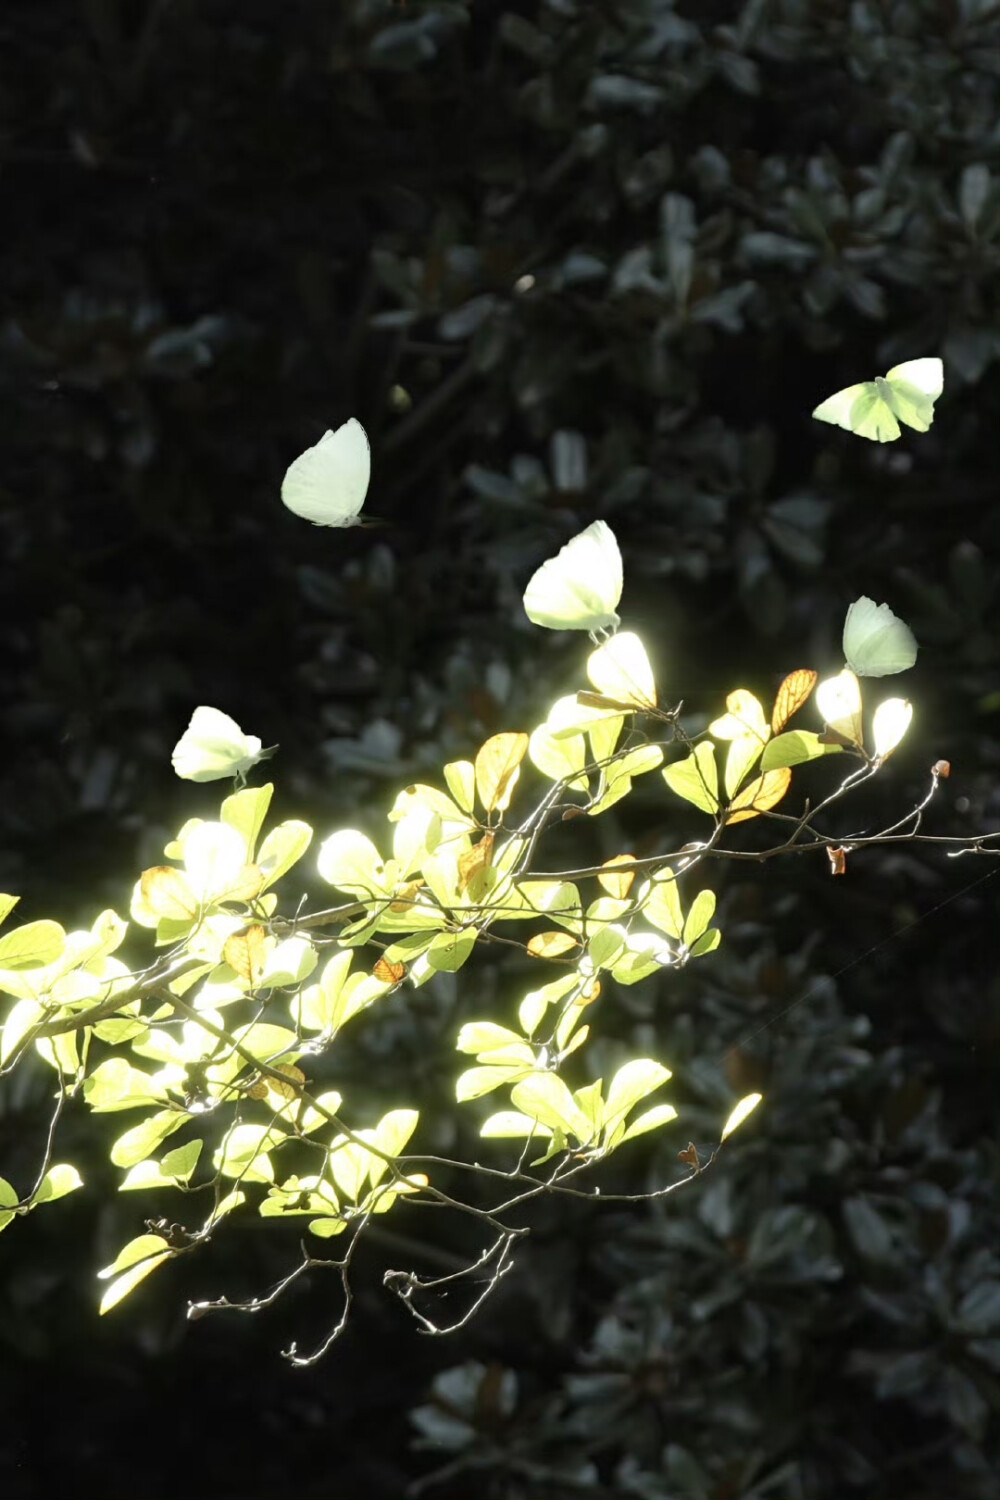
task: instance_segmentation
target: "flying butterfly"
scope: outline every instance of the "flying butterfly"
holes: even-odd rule
[[[195,709],[188,727],[173,749],[172,764],[175,772],[180,778],[201,782],[233,777],[242,782],[248,770],[273,753],[273,749],[263,750],[261,741],[257,736],[246,735],[232,718],[216,708],[202,705]]]
[[[896,440],[900,435],[900,421],[919,432],[927,432],[933,420],[935,401],[943,390],[943,367],[941,359],[931,357],[910,361],[894,367],[884,376],[848,387],[832,395],[813,410],[813,417],[873,441],[884,442]]]
[[[845,621],[842,643],[846,664],[858,677],[880,677],[909,669],[916,661],[918,646],[912,631],[886,604],[877,604],[865,595],[850,604]]]
[[[523,597],[525,611],[532,622],[545,628],[586,630],[592,634],[616,630],[621,621],[617,611],[623,587],[622,559],[615,535],[603,520],[597,520],[565,544],[557,555],[540,565],[529,582]]]

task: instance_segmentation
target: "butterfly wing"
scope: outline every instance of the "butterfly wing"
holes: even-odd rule
[[[883,399],[875,382],[866,382],[846,388],[832,396],[815,408],[812,414],[814,418],[839,426],[857,435],[880,442],[893,440],[899,436],[899,428],[892,411]]]
[[[296,515],[317,525],[344,527],[356,524],[370,483],[370,446],[363,426],[352,417],[335,431],[327,431],[319,441],[296,458],[286,471],[281,490],[283,504]]]
[[[847,665],[858,676],[878,677],[906,670],[916,662],[917,642],[911,630],[886,604],[877,605],[869,597],[863,596],[849,607],[844,627],[842,644]]]
[[[599,519],[566,544],[555,558],[550,559],[539,568],[530,580],[524,595],[524,609],[533,623],[552,629],[581,629],[591,631],[617,628],[620,618],[616,612],[623,585],[622,563],[617,541],[607,524]]]
[[[888,388],[887,399],[898,419],[917,431],[926,432],[933,421],[935,401],[943,389],[943,364],[939,358],[922,358],[896,366],[886,374],[885,383]]]
[[[261,741],[254,736],[246,736],[233,719],[219,710],[208,706],[199,706],[194,712],[188,728],[172,751],[172,764],[176,774],[184,779],[202,782],[234,776],[248,769],[257,759],[261,750]]]

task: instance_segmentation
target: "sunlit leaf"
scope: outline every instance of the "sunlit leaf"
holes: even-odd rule
[[[580,774],[588,759],[583,733],[569,732],[559,733],[560,724],[550,716],[549,720],[535,729],[530,736],[528,754],[533,765],[544,775],[557,782],[565,780],[571,789],[586,791],[588,787],[587,776]]]
[[[641,710],[655,707],[657,702],[655,681],[645,648],[638,636],[626,630],[606,641],[590,655],[587,665],[588,679],[599,694],[617,703]]]
[[[565,998],[580,982],[576,972],[563,975],[543,986],[526,994],[519,1007],[518,1018],[525,1035],[531,1038],[550,1006]]]
[[[757,698],[746,689],[737,689],[726,696],[727,713],[709,724],[709,733],[718,739],[733,740],[749,735],[764,743],[770,732],[762,706]]]
[[[194,921],[199,913],[199,903],[184,873],[174,866],[159,866],[145,870],[140,877],[140,889],[143,900],[157,918],[163,917],[181,921]]]
[[[812,669],[797,669],[786,676],[779,688],[772,713],[771,725],[772,733],[777,735],[788,721],[808,699],[818,679],[818,673]]]
[[[131,1167],[152,1154],[167,1136],[186,1123],[187,1115],[183,1110],[165,1110],[158,1112],[126,1132],[114,1142],[110,1152],[110,1158],[113,1164],[120,1167]]]
[[[475,789],[475,768],[470,761],[459,761],[446,764],[443,769],[446,783],[458,808],[468,816],[473,813]]]
[[[253,860],[256,843],[268,811],[274,790],[273,785],[269,783],[259,787],[248,787],[234,793],[224,799],[220,811],[220,820],[236,831],[243,840],[246,860]]]
[[[791,770],[786,766],[766,773],[749,784],[732,799],[726,814],[726,821],[731,824],[751,818],[774,807],[785,795],[791,782]]]
[[[309,848],[313,837],[313,831],[309,825],[301,821],[287,820],[271,831],[264,840],[257,856],[256,865],[262,876],[262,889],[275,883],[302,858]]]
[[[20,1201],[18,1193],[6,1179],[0,1177],[0,1232],[7,1227],[17,1215],[15,1211]]]
[[[634,863],[634,855],[625,853],[614,856],[605,861],[597,878],[602,888],[615,898],[622,900],[627,898],[635,878],[635,871],[632,869],[616,872],[615,867],[621,865],[630,865]]]
[[[54,1201],[83,1186],[83,1181],[76,1167],[70,1164],[59,1164],[51,1167],[46,1173],[34,1197],[35,1203]]]
[[[751,1093],[740,1100],[730,1114],[723,1128],[720,1141],[725,1141],[734,1131],[740,1127],[761,1101],[763,1096],[759,1093]]]
[[[641,909],[644,917],[655,927],[668,936],[680,940],[683,928],[683,917],[677,880],[673,872],[656,879],[652,884],[648,895],[643,900]]]
[[[260,988],[288,987],[302,983],[314,970],[318,961],[318,952],[307,937],[289,937],[274,945],[266,957],[264,968],[259,980]]]
[[[511,796],[519,774],[520,764],[528,750],[529,740],[525,733],[500,733],[486,741],[477,754],[475,764],[476,786],[480,801],[487,812],[505,811],[509,805]]]
[[[662,774],[670,790],[712,816],[719,810],[718,788],[718,775],[714,749],[710,741],[701,741],[689,756],[664,768]]]
[[[677,1118],[677,1110],[670,1104],[657,1104],[638,1116],[624,1131],[620,1136],[616,1144],[620,1145],[652,1130]]]
[[[0,968],[11,970],[52,964],[61,956],[66,942],[66,932],[57,922],[46,919],[41,919],[14,929],[0,938]]]
[[[498,1112],[488,1118],[480,1128],[480,1135],[485,1138],[516,1138],[533,1136],[548,1137],[553,1133],[548,1128],[529,1116],[518,1112],[506,1110]]]
[[[83,1082],[83,1095],[93,1112],[112,1112],[166,1101],[164,1091],[152,1076],[134,1067],[123,1057],[111,1057],[102,1062]]]
[[[167,1241],[158,1235],[146,1234],[133,1239],[122,1250],[113,1265],[96,1273],[101,1280],[116,1276],[101,1300],[99,1311],[101,1315],[106,1314],[155,1269],[173,1256]]]
[[[434,937],[427,950],[427,961],[435,971],[454,972],[461,968],[470,956],[476,942],[478,934],[474,927],[468,927],[458,932],[445,932]]]
[[[872,730],[874,754],[880,760],[884,760],[893,753],[905,735],[912,719],[913,709],[909,702],[900,698],[892,698],[882,702],[874,712]]]
[[[700,891],[691,906],[683,926],[682,939],[685,945],[689,947],[699,939],[709,926],[716,908],[716,897],[713,891],[706,889]],[[648,906],[644,914],[648,916]]]
[[[264,927],[258,924],[253,924],[228,939],[223,948],[223,959],[246,982],[250,989],[257,989],[267,961],[269,948],[274,944]]]
[[[473,883],[491,864],[496,833],[489,829],[472,848],[459,856],[458,866],[461,887],[463,891],[468,889]]]
[[[273,1182],[274,1173],[269,1151],[285,1139],[284,1133],[271,1127],[245,1123],[232,1126],[212,1159],[214,1167],[225,1176],[238,1177],[243,1181],[258,1182]]]
[[[541,1124],[575,1137],[582,1144],[587,1144],[595,1133],[594,1128],[561,1078],[550,1072],[532,1074],[515,1085],[510,1098],[517,1109]]]
[[[821,682],[816,690],[816,704],[825,723],[848,742],[860,748],[863,744],[861,687],[856,675],[846,667],[837,676]]]
[[[419,1113],[411,1109],[395,1109],[381,1118],[372,1135],[372,1144],[388,1157],[396,1158],[403,1152],[415,1129],[419,1119]],[[374,1188],[389,1169],[388,1161],[373,1156],[368,1178]]]
[[[456,1082],[456,1100],[461,1103],[480,1097],[502,1086],[513,1083],[529,1074],[534,1069],[535,1061],[533,1053],[530,1061],[519,1064],[515,1062],[486,1064],[474,1067],[463,1072]]]
[[[527,951],[531,956],[543,959],[555,959],[563,956],[579,947],[577,939],[567,932],[546,932],[535,935],[528,941]]]
[[[764,749],[761,761],[761,773],[766,773],[784,766],[789,767],[810,761],[832,753],[842,753],[842,746],[823,743],[813,731],[793,730],[779,735],[770,741]]]
[[[320,876],[333,886],[359,899],[385,895],[385,866],[374,844],[365,834],[356,830],[342,830],[332,835],[321,845],[317,861]]]
[[[605,1145],[609,1142],[634,1106],[672,1076],[671,1070],[652,1059],[634,1059],[619,1068],[608,1088],[601,1124],[605,1134]]]

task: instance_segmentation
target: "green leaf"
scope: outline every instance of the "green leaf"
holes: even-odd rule
[[[548,722],[534,729],[530,737],[528,755],[533,765],[544,775],[555,782],[565,781],[568,789],[588,791],[588,779],[581,772],[588,759],[583,734],[568,734],[557,736]]]
[[[641,909],[643,916],[657,929],[675,940],[680,941],[684,922],[677,880],[673,872],[655,879],[648,895],[642,900]]]
[[[801,730],[795,730],[778,735],[767,744],[763,752],[760,769],[762,774],[777,769],[807,762],[832,753],[842,753],[842,746],[820,743],[817,733]]]
[[[120,1167],[131,1167],[151,1155],[167,1136],[182,1126],[187,1121],[187,1113],[181,1110],[167,1110],[158,1112],[125,1133],[115,1141],[111,1149],[110,1158],[113,1164]]]
[[[462,812],[471,815],[473,811],[475,794],[475,768],[470,761],[457,761],[445,765],[443,769],[446,783],[455,803]]]
[[[534,1068],[535,1060],[532,1054],[531,1062],[520,1065],[514,1062],[502,1064],[478,1066],[467,1070],[461,1074],[456,1083],[456,1100],[461,1103],[480,1097],[528,1075]]]
[[[98,1272],[99,1279],[105,1279],[120,1272],[102,1298],[99,1310],[101,1316],[109,1311],[128,1294],[155,1269],[173,1256],[167,1241],[158,1235],[147,1234],[135,1238],[124,1247],[113,1265]]]
[[[358,899],[383,898],[388,894],[385,888],[385,866],[374,844],[365,834],[355,830],[341,830],[324,841],[318,854],[318,866],[321,877],[333,886]]]
[[[723,1128],[720,1139],[720,1144],[726,1140],[733,1132],[739,1128],[760,1103],[763,1096],[759,1093],[752,1093],[743,1097],[732,1110]]]
[[[14,1210],[20,1201],[19,1196],[11,1184],[5,1178],[0,1178],[0,1232],[17,1216]]]
[[[53,1201],[83,1186],[83,1181],[77,1169],[72,1164],[59,1164],[50,1168],[46,1173],[34,1197],[35,1204],[49,1201]]]
[[[133,1067],[125,1058],[115,1057],[102,1062],[83,1083],[84,1098],[94,1112],[111,1112],[165,1102],[165,1089],[155,1083],[151,1075]]]
[[[312,841],[313,829],[307,824],[293,819],[281,824],[269,833],[261,846],[256,862],[264,877],[264,888],[273,885],[305,855]]]
[[[716,906],[716,895],[710,890],[701,890],[690,908],[684,924],[682,939],[685,945],[690,948],[705,933],[714,914]]]
[[[556,1003],[567,995],[580,984],[580,978],[576,973],[572,972],[526,994],[519,1008],[518,1018],[525,1035],[529,1037],[533,1035],[550,1005]]]
[[[43,967],[55,962],[62,955],[66,942],[66,932],[57,922],[45,919],[25,924],[0,937],[0,968],[16,970],[27,967]]]
[[[273,1166],[268,1153],[287,1138],[285,1133],[272,1127],[253,1124],[240,1124],[232,1127],[213,1157],[213,1166],[225,1176],[238,1177],[245,1182],[272,1182],[274,1177]]]
[[[447,932],[436,935],[432,940],[427,950],[427,961],[435,971],[454,972],[461,968],[470,956],[476,942],[478,934],[476,928],[468,927],[458,932]]]
[[[548,1137],[553,1133],[548,1128],[527,1115],[508,1110],[498,1112],[488,1118],[481,1127],[480,1135],[485,1138],[512,1138],[527,1137],[532,1135]]]
[[[710,815],[716,814],[719,809],[718,786],[718,773],[713,744],[708,741],[702,741],[689,756],[664,768],[662,774],[668,786],[676,794]]]
[[[308,938],[292,936],[278,943],[267,957],[256,987],[261,989],[293,986],[303,983],[314,970],[318,961],[318,953]]]
[[[533,1060],[533,1051],[518,1033],[489,1021],[468,1022],[461,1028],[456,1044],[456,1050],[482,1058],[487,1054],[502,1053],[505,1061],[519,1055]]]
[[[717,928],[710,928],[690,946],[689,956],[695,959],[717,949],[721,941],[721,931]]]
[[[635,1138],[677,1118],[677,1111],[672,1105],[664,1104],[659,1104],[642,1113],[628,1126],[615,1142],[616,1146]]]
[[[372,1134],[372,1144],[388,1156],[394,1158],[400,1155],[408,1143],[419,1120],[419,1112],[408,1109],[398,1109],[389,1112],[381,1119]],[[389,1170],[389,1162],[373,1156],[368,1178],[374,1188]]]
[[[258,787],[249,787],[234,793],[223,800],[220,812],[220,820],[234,829],[243,838],[248,862],[253,860],[256,844],[270,805],[274,789],[271,783]]]
[[[606,925],[595,932],[588,945],[587,954],[595,969],[610,968],[626,946],[626,934],[623,928],[613,925]]]
[[[885,1219],[866,1196],[855,1196],[844,1201],[843,1206],[844,1221],[851,1239],[862,1258],[875,1264],[886,1266],[899,1265],[899,1256],[891,1233]]]
[[[182,1146],[165,1153],[160,1162],[161,1169],[165,1177],[187,1183],[198,1162],[204,1144],[201,1139],[193,1139]]]
[[[512,1102],[518,1110],[554,1131],[560,1131],[573,1136],[582,1144],[588,1144],[596,1133],[593,1125],[579,1106],[563,1080],[552,1072],[532,1074],[514,1086],[511,1095]]]
[[[638,1101],[645,1097],[672,1076],[671,1071],[653,1059],[635,1059],[622,1066],[611,1081],[600,1124],[604,1134],[604,1145],[608,1150],[613,1147],[626,1117]]]

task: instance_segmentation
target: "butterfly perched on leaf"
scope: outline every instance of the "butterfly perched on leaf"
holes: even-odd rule
[[[943,390],[943,365],[940,359],[931,357],[910,361],[894,367],[883,377],[847,387],[826,399],[811,412],[814,418],[837,426],[873,441],[884,442],[896,440],[900,435],[900,422],[920,432],[926,432],[934,419],[934,402]]]

